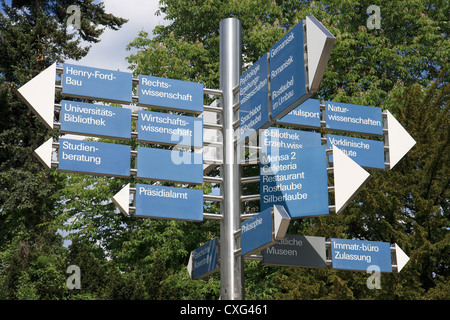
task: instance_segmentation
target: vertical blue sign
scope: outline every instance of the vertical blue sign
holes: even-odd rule
[[[270,67],[271,99],[271,114],[272,118],[280,114],[283,116],[291,110],[287,111],[292,106],[298,106],[307,98],[305,84],[305,72],[303,42],[303,20],[295,26],[280,40],[270,49]]]
[[[261,210],[264,210],[275,205],[282,205],[292,218],[323,215],[329,214],[328,201],[328,191],[326,149],[325,145],[314,146],[295,150],[293,149],[280,149],[278,156],[270,155],[262,156],[260,166],[260,178]]]
[[[115,102],[132,102],[132,74],[127,72],[122,72],[102,69],[75,65],[64,63],[63,65],[62,88],[62,93],[66,96],[99,99]]]
[[[384,142],[366,139],[355,138],[336,135],[327,135],[327,145],[329,149],[334,145],[341,149],[344,153],[361,166],[364,167],[380,169],[385,169],[384,148]],[[333,162],[333,158],[330,154],[330,162]]]
[[[241,223],[241,253],[242,255],[254,253],[264,248],[273,241],[272,233],[273,229],[272,218],[272,208],[268,208],[263,211],[257,215]]]
[[[363,133],[375,135],[383,135],[382,111],[381,108],[344,103],[325,101],[326,127],[328,129],[332,129],[347,132]]]
[[[166,219],[186,220],[193,221],[203,221],[203,191],[196,189],[181,188],[160,186],[158,185],[136,184],[136,210],[135,215],[139,217],[152,217]]]
[[[185,152],[174,150],[159,149],[142,147],[138,147],[137,152],[137,178],[184,183],[201,184],[203,183],[203,160],[201,153]]]
[[[137,128],[138,134],[138,141],[151,142],[186,146],[203,147],[203,119],[194,117],[179,115],[139,110],[138,115],[138,121]]]
[[[241,141],[259,129],[269,121],[269,101],[268,68],[268,54],[266,53],[239,78],[239,119],[240,123],[239,130],[239,136]]]
[[[341,269],[366,271],[369,266],[374,265],[379,267],[381,272],[392,272],[392,268],[390,244],[386,242],[339,239],[331,238],[332,267],[335,269]]]
[[[72,133],[100,137],[108,137],[124,139],[131,139],[131,110],[126,108],[114,107],[72,101],[62,100],[61,103],[60,124],[60,132],[65,133]]]
[[[201,246],[193,251],[192,279],[198,279],[203,278],[209,275],[218,270],[218,242],[216,237],[214,239]]]
[[[143,105],[156,106],[174,110],[181,110],[190,111],[195,113],[199,113],[203,112],[203,84],[199,83],[157,77],[144,75],[139,75],[139,104]]]
[[[321,124],[320,123],[321,119],[320,114],[320,100],[316,99],[308,99],[281,119],[277,120],[277,123],[282,124],[302,127],[311,128],[320,128]]]
[[[130,160],[131,146],[125,145],[105,143],[67,139],[60,139],[59,152],[59,164],[58,168],[60,171],[82,173],[121,177],[130,177]]]

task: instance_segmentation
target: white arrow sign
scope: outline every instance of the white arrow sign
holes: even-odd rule
[[[38,159],[47,169],[51,169],[51,165],[52,149],[53,138],[50,138],[39,147],[33,151],[34,154]]]
[[[349,157],[342,151],[340,149],[333,145],[334,179],[334,185],[336,213],[340,213],[365,184],[368,180],[370,174]]]
[[[314,16],[306,16],[306,33],[307,49],[308,67],[309,91],[313,92],[318,90],[326,68],[333,46],[335,38]]]
[[[115,204],[125,216],[130,216],[129,207],[130,199],[129,201],[130,189],[130,183],[129,183],[124,187],[117,193],[113,196],[112,200]]]
[[[46,126],[48,129],[53,129],[54,110],[55,90],[56,68],[56,63],[53,64],[17,90],[17,94]]]
[[[387,127],[388,131],[386,144],[389,148],[389,169],[392,169],[400,160],[416,143],[416,142],[403,127],[388,110],[385,110],[386,115]]]

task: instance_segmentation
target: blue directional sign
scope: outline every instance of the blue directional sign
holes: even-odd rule
[[[305,84],[305,72],[303,42],[303,23],[301,22],[295,26],[280,40],[270,49],[270,67],[271,99],[271,114],[272,118],[280,114],[280,117],[291,111],[293,106],[297,106],[302,103],[307,99]]]
[[[138,136],[138,141],[159,143],[186,146],[203,147],[203,119],[194,117],[164,113],[154,112],[139,110],[138,115],[138,122],[137,126]]]
[[[241,223],[241,251],[242,255],[255,253],[266,247],[269,244],[273,242],[272,231],[273,231],[272,216],[271,208],[267,208],[257,215]]]
[[[329,214],[328,201],[328,193],[327,172],[326,149],[325,144],[313,147],[308,147],[296,150],[292,149],[280,149],[278,155],[273,155],[261,156],[260,171],[260,180],[261,210],[264,210],[274,205],[282,205],[292,218],[298,218],[310,216],[316,216]]]
[[[239,78],[239,119],[240,123],[239,132],[239,136],[241,141],[259,129],[269,121],[269,101],[268,68],[268,54],[266,53]]]
[[[75,65],[64,63],[63,65],[62,88],[62,92],[64,96],[98,99],[115,102],[132,102],[132,74],[127,72],[122,72]]]
[[[59,148],[59,163],[58,170],[68,172],[82,173],[121,177],[130,177],[130,160],[131,146],[118,144],[102,143],[98,142],[67,139],[61,138]]]
[[[277,123],[292,126],[296,126],[308,128],[320,128],[321,115],[320,110],[320,100],[316,99],[308,99],[296,108],[290,112],[285,116],[278,120],[277,119]]]
[[[100,137],[109,137],[123,139],[131,139],[131,110],[124,108],[71,101],[61,100],[60,127],[60,133],[70,133]]]
[[[181,110],[190,111],[194,113],[199,113],[203,112],[203,84],[199,83],[157,77],[144,75],[139,75],[139,104],[141,105],[158,106],[164,108],[175,110]]]
[[[384,146],[384,141],[379,141],[366,139],[354,138],[345,136],[333,135],[327,135],[327,145],[329,149],[334,145],[340,149],[348,156],[358,164],[363,167],[381,169],[385,169]],[[333,162],[333,158],[330,154],[330,162]]]
[[[332,268],[337,269],[355,270],[366,271],[370,265],[375,265],[379,267],[381,272],[392,272],[391,252],[390,243],[385,242],[339,239],[331,238]]]
[[[152,217],[166,219],[186,220],[195,221],[203,221],[203,190],[194,189],[171,187],[143,184],[136,184],[136,208],[135,215],[139,217]]]
[[[261,152],[261,159],[262,163],[266,163],[263,157],[270,155],[274,156],[279,154],[281,149],[290,149],[294,150],[309,147],[321,145],[321,137],[320,133],[288,129],[271,127],[261,132],[260,138]]]
[[[382,111],[381,108],[344,103],[325,101],[326,128],[345,132],[364,133],[372,135],[383,135]]]
[[[174,150],[159,149],[142,147],[137,147],[137,178],[186,183],[199,184],[203,184],[203,159],[201,153],[185,152]]]
[[[192,255],[193,259],[192,264],[192,279],[200,279],[205,277],[211,274],[219,269],[218,264],[218,239],[214,237],[214,239],[194,250]]]

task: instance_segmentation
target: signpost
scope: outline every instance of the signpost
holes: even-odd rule
[[[415,144],[414,140],[388,111],[383,112],[378,108],[327,101],[321,118],[320,101],[308,98],[318,90],[335,38],[315,17],[308,17],[294,27],[241,76],[241,23],[235,18],[224,19],[220,25],[220,89],[206,89],[199,83],[141,75],[133,81],[138,82],[138,97],[132,97],[132,73],[66,64],[57,69],[62,75],[60,88],[63,96],[128,104],[137,100],[137,105],[197,114],[204,112],[203,97],[204,93],[220,95],[220,108],[208,106],[209,110],[220,113],[222,122],[208,125],[221,130],[223,154],[220,177],[203,177],[203,155],[194,151],[203,147],[203,127],[207,127],[201,119],[184,115],[138,110],[136,132],[131,132],[131,109],[65,100],[61,101],[60,124],[55,118],[56,64],[52,65],[16,91],[18,95],[50,131],[55,128],[65,133],[126,140],[134,138],[139,142],[176,146],[172,150],[139,146],[134,151],[127,145],[61,138],[57,146],[50,138],[33,152],[47,168],[56,167],[60,171],[120,177],[156,180],[154,184],[126,185],[111,199],[125,215],[163,219],[202,221],[204,197],[221,202],[221,212],[212,218],[220,220],[220,239],[214,239],[192,252],[189,268],[192,279],[200,279],[221,268],[221,299],[243,299],[243,260],[264,249],[264,264],[322,267],[326,264],[324,249],[331,246],[333,269],[363,270],[368,263],[377,263],[383,272],[400,271],[409,259],[399,247],[380,242],[334,239],[329,242],[320,237],[296,236],[285,237],[290,219],[329,214],[332,207],[338,215],[368,180],[369,173],[360,166],[380,169],[385,166],[391,169]],[[255,130],[268,128],[260,133],[260,176],[249,180],[260,182],[261,212],[243,222],[241,203],[247,197],[240,195],[241,180],[237,149]],[[311,129],[323,127],[328,130],[383,137],[386,142],[328,134],[326,147],[319,133],[271,127],[284,124]],[[160,185],[164,182],[180,184],[201,184],[206,181],[222,184],[219,196],[203,195],[203,190]],[[328,205],[328,192],[334,191],[334,206]],[[57,162],[51,162],[54,147],[59,148]],[[333,172],[334,187],[328,187],[328,175]],[[136,157],[136,169],[131,169],[131,157]],[[388,258],[395,251],[395,266]],[[387,159],[383,161],[383,150],[387,150]],[[327,160],[333,163],[333,168],[327,168]],[[182,146],[195,152],[181,151]],[[234,100],[239,90],[239,101]],[[133,206],[130,199],[134,193]],[[239,118],[234,117],[239,109]]]

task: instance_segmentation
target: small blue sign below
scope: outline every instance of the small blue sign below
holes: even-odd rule
[[[326,127],[328,129],[346,132],[361,133],[365,133],[371,135],[377,135],[379,136],[383,135],[383,131],[382,112],[381,108],[329,101],[325,101]]]
[[[331,238],[332,267],[334,269],[339,269],[352,270],[367,271],[368,267],[373,265],[378,266],[381,272],[392,272],[392,267],[390,243],[385,242],[342,239]]]
[[[71,133],[90,136],[112,138],[127,139],[131,139],[131,109],[94,104],[63,100],[61,102],[60,124],[60,133]]]
[[[290,112],[285,116],[278,120],[277,119],[277,123],[291,126],[295,126],[309,128],[320,128],[321,124],[320,100],[316,99],[308,99],[296,108]]]
[[[142,147],[137,147],[137,178],[156,180],[173,182],[197,184],[203,184],[203,158],[201,153],[190,152]]]
[[[193,259],[192,264],[192,274],[191,278],[195,280],[203,278],[213,273],[219,269],[218,264],[218,240],[219,239],[215,238],[205,244],[194,250],[192,254]]]
[[[242,255],[255,253],[276,242],[274,242],[272,234],[273,229],[272,216],[272,208],[268,208],[263,211],[257,215],[241,223],[241,253]]]
[[[65,96],[98,99],[114,102],[123,102],[128,103],[132,101],[132,73],[124,72],[74,65],[65,63],[63,64],[62,87],[62,94]]]
[[[348,156],[362,167],[380,169],[385,169],[384,146],[384,141],[379,141],[366,139],[354,138],[345,136],[333,135],[327,135],[327,145],[329,149],[334,145],[343,151]],[[330,162],[333,162],[333,156],[329,154]]]
[[[136,207],[135,216],[142,217],[150,217],[166,219],[197,221],[203,221],[203,190],[185,188],[169,187],[156,185],[140,184],[136,184]]]
[[[58,170],[66,172],[83,173],[89,174],[119,177],[130,177],[130,162],[131,146],[125,145],[68,139],[61,138],[59,148],[59,161]]]
[[[144,75],[139,75],[139,105],[157,106],[167,109],[189,111],[195,113],[199,113],[203,112],[203,84],[194,82],[170,79]]]
[[[172,114],[139,110],[138,115],[137,132],[138,130],[138,141],[158,143],[173,145],[203,147],[203,119],[194,117]]]

